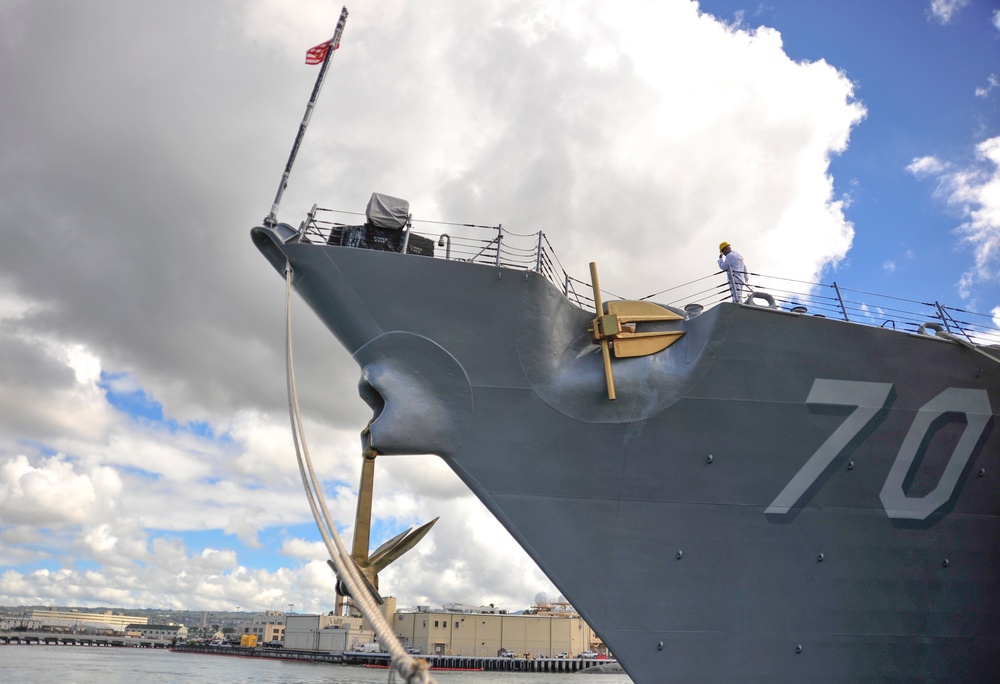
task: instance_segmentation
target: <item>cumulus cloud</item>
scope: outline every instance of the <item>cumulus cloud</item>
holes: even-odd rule
[[[931,0],[930,11],[931,16],[942,24],[946,24],[950,23],[960,10],[969,4],[970,0]]]
[[[56,436],[73,437],[90,440],[101,439],[112,427],[114,419],[108,410],[101,390],[96,382],[101,362],[87,346],[76,342],[60,340],[50,335],[39,335],[22,328],[16,318],[0,328],[0,341],[6,352],[0,359],[0,367],[5,381],[0,387],[0,439],[17,439],[48,440]]]
[[[934,177],[937,181],[937,192],[966,220],[955,230],[961,241],[973,251],[974,263],[963,275],[959,283],[960,293],[966,299],[973,297],[977,283],[993,281],[1000,277],[1000,137],[993,137],[982,142],[976,147],[977,163],[959,168],[944,164],[929,156],[916,160],[907,167],[910,172],[919,177]]]
[[[26,525],[49,527],[97,520],[111,512],[122,487],[121,477],[110,467],[97,467],[87,472],[79,472],[75,464],[60,455],[45,459],[38,465],[32,465],[23,454],[0,464],[0,523],[7,525]]]
[[[985,98],[996,88],[1000,85],[1000,79],[998,79],[997,75],[991,73],[987,78],[987,86],[976,87],[975,94],[978,97]],[[997,13],[1000,13],[999,9]]]
[[[942,173],[947,167],[947,165],[933,156],[924,156],[913,160],[906,168],[909,172],[918,177],[925,177]]]
[[[288,556],[313,560],[325,560],[327,556],[327,550],[324,542],[309,541],[299,538],[291,538],[285,540],[282,546],[282,552]]]
[[[300,571],[281,568],[275,571],[245,568],[234,563],[234,558],[226,558],[223,565],[199,563],[200,559],[179,554],[175,547],[166,552],[161,544],[142,566],[135,565],[119,568],[105,565],[99,570],[77,570],[69,567],[58,570],[42,569],[25,573],[9,570],[0,574],[0,603],[53,603],[53,596],[70,605],[113,606],[154,606],[175,609],[233,610],[237,605],[253,610],[284,608],[287,597],[300,598],[303,609],[319,610],[332,602],[332,575],[323,563],[325,574],[310,566]],[[301,593],[296,593],[296,585],[302,585]]]
[[[968,296],[975,283],[984,280],[992,280],[1000,277],[1000,136],[985,141],[977,147],[978,156],[983,165],[954,174],[949,181],[951,189],[950,202],[961,206],[963,214],[967,219],[957,230],[963,241],[973,248],[975,260],[974,267],[963,275],[962,286],[964,296]]]
[[[440,604],[441,596],[452,597],[446,601],[476,605],[494,604],[514,609],[527,608],[530,594],[541,588],[552,592],[551,585],[542,573],[531,563],[521,562],[524,553],[496,520],[477,502],[470,502],[443,515],[428,537],[410,553],[406,563],[400,562],[389,567],[380,575],[380,586],[390,587],[393,593],[407,598],[407,605]],[[458,549],[470,539],[489,539],[492,543],[477,545],[476,554],[460,553]]]

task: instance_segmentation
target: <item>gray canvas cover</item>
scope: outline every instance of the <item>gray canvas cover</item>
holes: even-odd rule
[[[409,218],[409,201],[378,193],[373,193],[366,209],[366,217],[369,224],[379,228],[401,230],[406,226]]]

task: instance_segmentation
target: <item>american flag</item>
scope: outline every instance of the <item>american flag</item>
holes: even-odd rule
[[[313,65],[322,63],[325,60],[331,45],[332,39],[331,39],[307,50],[305,62],[308,65]],[[340,46],[339,41],[332,49],[336,50]]]

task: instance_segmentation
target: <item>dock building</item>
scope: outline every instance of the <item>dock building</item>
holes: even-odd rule
[[[144,639],[153,639],[173,641],[187,639],[188,633],[188,629],[183,625],[167,624],[169,625],[145,624],[129,624],[126,628],[126,634]]]
[[[48,609],[32,610],[31,620],[36,622],[43,628],[62,628],[69,631],[92,630],[108,631],[116,633],[124,633],[129,625],[148,625],[148,617],[115,613],[110,610],[98,613],[83,612],[74,609],[60,610],[54,607]]]
[[[393,620],[396,635],[405,646],[416,652],[429,655],[448,655],[472,657],[493,657],[506,654],[530,657],[546,657],[571,656],[588,651],[603,649],[603,645],[583,619],[576,613],[540,610],[522,614],[509,614],[487,607],[473,608],[453,605],[437,609],[422,606],[413,611],[397,611]]]
[[[238,635],[252,635],[257,637],[257,643],[262,644],[278,641],[282,641],[285,637],[287,618],[291,616],[280,611],[270,610],[250,615],[247,620],[238,622],[236,629]]]
[[[586,622],[568,606],[537,606],[523,613],[511,614],[490,606],[477,607],[452,604],[436,609],[424,606],[406,610],[396,610],[396,599],[388,596],[382,611],[403,646],[413,653],[426,655],[472,657],[495,657],[504,655],[547,658],[570,657],[588,652],[605,653],[607,649]],[[351,652],[380,652],[386,650],[376,640],[372,626],[353,610],[347,615],[288,615],[283,645],[286,649],[334,653]]]
[[[284,648],[293,650],[341,653],[349,651],[380,650],[366,645],[375,643],[374,631],[366,625],[364,618],[338,615],[295,615],[287,615],[287,621],[283,643]],[[394,610],[395,600],[389,599]]]

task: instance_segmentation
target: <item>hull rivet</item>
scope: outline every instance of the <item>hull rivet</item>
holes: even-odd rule
[[[978,474],[979,477],[983,477],[986,473],[986,472],[985,468],[981,468]]]
[[[820,553],[817,558],[818,563],[823,561],[825,557],[823,553]]]
[[[683,556],[683,552],[682,550],[678,550],[676,556],[676,557],[678,560],[682,558]]]
[[[944,559],[942,565],[944,567],[948,567],[950,563],[949,559]]]
[[[658,651],[662,651],[664,646],[663,642],[659,640],[657,648]]]
[[[711,464],[712,462],[713,464],[713,457],[710,453],[707,458],[707,463]]]
[[[850,461],[848,465],[848,470],[853,470],[854,466],[854,461]]]
[[[802,645],[797,645],[796,650],[796,654],[801,653],[803,649]]]

